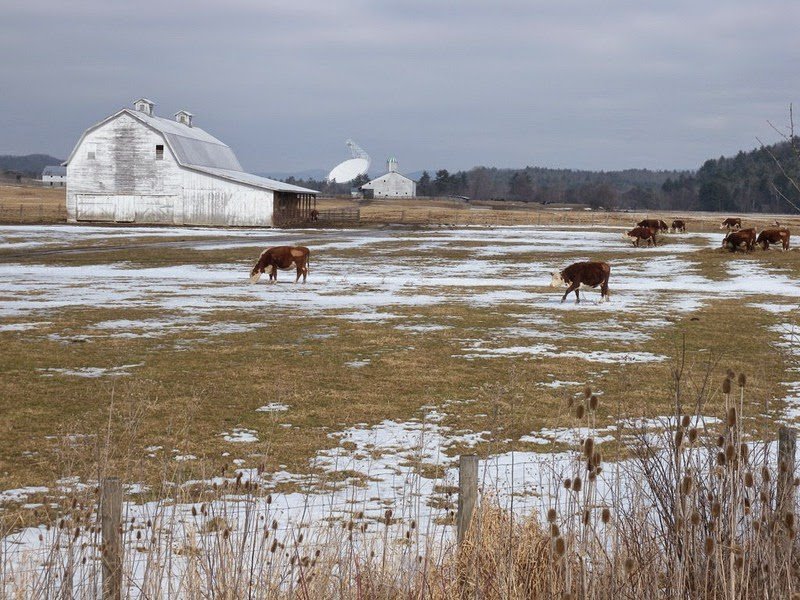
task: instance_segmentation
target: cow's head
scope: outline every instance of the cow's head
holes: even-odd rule
[[[256,283],[260,280],[261,272],[258,266],[259,265],[255,265],[251,271],[250,275],[250,279],[251,283]]]
[[[565,287],[569,285],[567,281],[562,276],[561,272],[557,271],[553,271],[551,274],[551,278],[550,287]]]

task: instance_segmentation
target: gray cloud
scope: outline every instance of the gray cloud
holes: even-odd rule
[[[65,156],[83,129],[143,94],[155,100],[163,116],[185,107],[195,113],[198,124],[232,145],[247,169],[279,171],[331,166],[345,155],[344,138],[355,137],[379,162],[390,153],[399,157],[402,169],[540,165],[601,169],[634,167],[693,168],[709,157],[754,147],[757,138],[775,140],[766,120],[785,121],[788,102],[797,100],[796,71],[800,50],[794,29],[800,15],[800,4],[788,0],[705,2],[688,1],[534,2],[369,2],[356,0],[275,2],[189,0],[129,3],[83,0],[68,3],[46,0],[4,9],[0,25],[0,82],[0,153],[50,152]]]

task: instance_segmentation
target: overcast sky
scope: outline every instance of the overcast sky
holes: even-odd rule
[[[141,0],[5,0],[0,21],[0,154],[50,153],[64,158],[84,129],[143,95],[155,101],[157,114],[168,117],[183,107],[194,113],[196,123],[232,146],[246,169],[262,172],[328,168],[348,157],[344,141],[351,136],[380,164],[390,155],[398,156],[401,171],[442,168],[463,169],[478,165],[516,167],[527,165],[591,169],[652,168],[696,168],[706,159],[778,139],[766,121],[786,125],[788,103],[800,101],[799,1],[795,0],[656,0],[441,1],[271,0]]]

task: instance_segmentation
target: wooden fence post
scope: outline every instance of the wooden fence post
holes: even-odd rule
[[[477,499],[478,489],[478,465],[479,461],[477,455],[461,455],[459,461],[459,488],[457,522],[457,540],[460,545],[469,528]]]
[[[793,511],[795,496],[794,480],[795,476],[795,460],[797,433],[795,429],[781,426],[779,430],[778,453],[778,472],[776,509],[780,519],[786,511]]]
[[[119,478],[113,477],[102,480],[101,497],[102,566],[102,600],[122,600],[122,546],[121,542],[122,512],[122,487]]]

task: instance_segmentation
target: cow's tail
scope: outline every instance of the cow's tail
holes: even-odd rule
[[[306,261],[305,268],[306,274],[307,276],[309,272],[310,262],[310,251],[309,251],[306,257]]]
[[[604,297],[607,302],[610,298],[610,293],[608,284],[610,276],[611,269],[609,264],[604,275],[604,279],[603,283],[601,287],[601,298]]]

